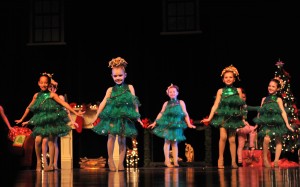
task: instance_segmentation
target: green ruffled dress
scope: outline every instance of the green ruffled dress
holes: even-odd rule
[[[283,135],[284,135],[289,132],[288,131],[288,130],[283,119],[281,114],[281,110],[278,105],[277,100],[278,96],[274,95],[270,95],[265,98],[265,99],[261,107],[258,111],[259,113],[259,117],[256,117],[252,120],[257,124],[259,128],[258,133],[258,137],[262,139],[267,135],[271,138],[270,147],[274,147],[271,150],[272,152],[275,151],[275,144],[276,146],[275,138],[278,138],[282,140]]]
[[[244,127],[243,118],[244,112],[243,107],[246,103],[240,98],[238,93],[237,88],[236,88],[232,86],[227,86],[223,88],[223,89],[220,102],[218,108],[215,113],[213,118],[211,121],[211,125],[218,128],[223,127],[228,130],[232,130],[235,131],[236,129]]]
[[[168,101],[166,109],[162,115],[161,118],[156,121],[156,127],[151,131],[157,136],[168,140],[180,142],[186,140],[186,138],[183,132],[185,131],[183,130],[187,128],[187,125],[185,121],[185,115],[180,105],[180,104],[179,100],[175,99],[170,99],[172,100]]]
[[[138,133],[135,125],[135,121],[140,118],[140,114],[136,110],[136,106],[141,106],[137,96],[132,95],[127,84],[123,84],[119,85],[115,85],[112,89],[111,97],[107,99],[106,105],[102,112],[99,114],[100,122],[91,129],[96,133],[100,135],[109,135],[107,134],[117,135],[125,137],[136,137]]]
[[[36,136],[38,136],[49,137],[50,135],[55,136],[64,136],[68,134],[70,130],[72,130],[70,126],[68,126],[69,119],[68,116],[66,109],[51,98],[50,99],[50,94],[49,90],[44,92],[39,92],[35,101],[33,105],[29,108],[32,113],[34,114],[31,119],[30,118],[29,124],[34,126],[33,130],[31,135],[35,137]]]

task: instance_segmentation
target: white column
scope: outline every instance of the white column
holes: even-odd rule
[[[64,187],[73,187],[73,171],[71,170],[61,170],[61,186]]]
[[[60,138],[61,146],[60,145],[61,163],[61,169],[72,169],[73,167],[73,145],[72,134],[72,130],[71,130],[68,135],[64,136]]]

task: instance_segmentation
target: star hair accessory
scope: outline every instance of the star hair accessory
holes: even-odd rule
[[[43,73],[42,74],[42,75],[46,75],[52,79],[52,77],[54,74],[52,72],[52,74],[45,72]]]
[[[56,88],[58,85],[58,83],[52,78],[54,74],[55,73],[50,74],[50,73],[45,72],[41,74],[43,75],[47,75],[49,78],[50,76],[51,82],[50,84],[54,85]]]
[[[116,57],[118,58],[113,58],[110,62],[109,60],[109,64],[108,67],[113,68],[117,67],[121,67],[126,68],[127,64],[129,64],[125,61],[126,60],[120,57]]]
[[[232,72],[233,73],[235,77],[237,77],[238,80],[240,80],[239,77],[239,73],[237,69],[238,68],[236,68],[232,65],[231,65],[227,67],[222,70],[221,77],[223,77],[223,75],[227,72]]]
[[[169,85],[166,91],[167,95],[168,94],[168,90],[171,88],[175,88],[179,93],[179,87],[178,86],[173,84],[172,82],[170,86]]]

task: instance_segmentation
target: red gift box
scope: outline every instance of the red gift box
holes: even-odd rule
[[[250,150],[243,150],[242,153],[242,159],[243,167],[262,167],[263,165],[263,150],[253,150],[253,154],[251,157]],[[271,164],[271,154],[269,150],[267,155],[269,163]]]
[[[29,136],[32,132],[32,130],[26,127],[13,126],[12,128],[15,130],[10,130],[8,134],[8,138],[12,141],[14,141],[16,137],[16,136],[21,135]]]

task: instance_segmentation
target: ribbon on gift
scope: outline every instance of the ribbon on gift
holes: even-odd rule
[[[251,156],[251,151],[249,150],[246,155],[246,158],[244,158],[246,164],[249,165],[250,165],[254,162],[258,163],[261,158],[261,155],[257,156],[256,154],[255,156],[255,152],[254,150],[252,155]]]
[[[14,140],[13,145],[13,146],[18,147],[22,147],[25,141],[26,137],[26,135],[17,135]]]

